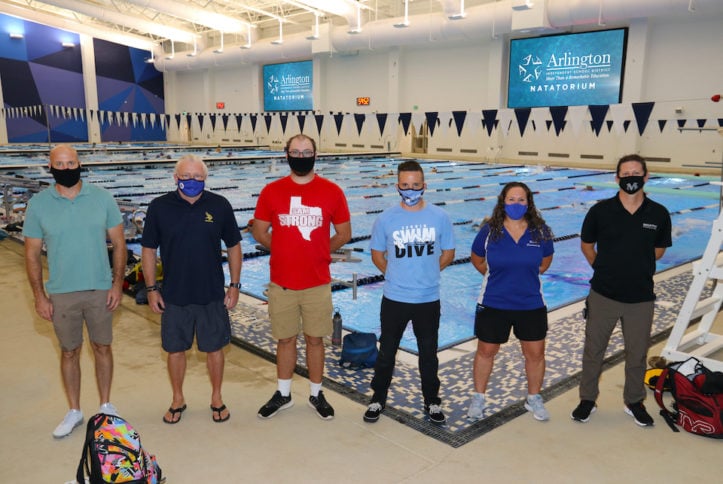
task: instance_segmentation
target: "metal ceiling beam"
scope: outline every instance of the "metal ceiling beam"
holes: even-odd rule
[[[220,14],[188,4],[171,0],[124,0],[127,2],[140,7],[147,8],[184,20],[191,23],[199,24],[212,29],[230,33],[245,32],[249,23],[240,19],[226,15]]]

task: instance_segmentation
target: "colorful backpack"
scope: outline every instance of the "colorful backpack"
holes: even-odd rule
[[[121,483],[126,484],[159,484],[165,482],[155,457],[142,448],[139,434],[129,423],[119,416],[103,414],[97,414],[89,419],[87,426],[86,437],[81,458],[77,470],[76,479],[78,483],[86,482],[84,477],[87,472],[89,484]]]

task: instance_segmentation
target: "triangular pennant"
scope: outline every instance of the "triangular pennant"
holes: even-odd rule
[[[527,124],[531,112],[531,108],[516,108],[514,111],[520,133],[520,136],[524,136],[524,134]]]
[[[337,135],[340,135],[341,129],[343,124],[344,114],[342,113],[338,113],[333,115],[334,120],[337,131]]]
[[[616,133],[621,135],[627,131],[633,117],[631,106],[628,104],[614,104],[610,106],[610,116],[614,122],[613,127],[615,129]]]
[[[658,120],[659,131],[662,133],[666,125],[667,121],[665,120]]]
[[[131,121],[134,128],[137,127],[137,122],[138,118],[137,113],[133,112],[135,113],[131,113]]]
[[[438,112],[425,112],[425,117],[430,134],[430,136],[434,136],[434,131],[439,122],[438,116]]]
[[[324,121],[324,115],[322,114],[316,114],[315,116],[314,114],[315,123],[316,121],[317,132],[321,135],[323,123]]]
[[[271,125],[271,124],[273,120],[272,115],[268,114],[264,114],[263,117],[267,133],[270,133]]]
[[[488,136],[492,136],[492,131],[496,126],[497,109],[491,110],[482,110],[482,123],[483,127],[487,130]]]
[[[296,118],[297,118],[297,124],[298,122],[300,132],[303,133],[305,124],[305,121],[306,115],[302,114],[298,114]]]
[[[550,111],[552,118],[553,124],[555,128],[556,135],[559,136],[560,132],[564,129],[565,123],[565,118],[567,114],[568,110],[568,106],[554,106],[550,107]]]
[[[705,125],[707,120],[705,119],[696,119],[698,128],[703,128]]]
[[[201,113],[197,113],[197,118],[200,132],[203,132],[204,122],[205,115]]]
[[[279,118],[281,125],[282,130],[282,134],[285,134],[287,124],[288,120],[288,115],[286,114],[281,114],[280,113]]]
[[[640,103],[632,103],[632,107],[635,118],[637,123],[639,134],[642,136],[649,119],[651,113],[655,104],[654,102],[642,102]]]
[[[257,115],[255,114],[250,114],[249,117],[252,127],[252,133],[255,133],[256,129],[257,119]]]
[[[227,114],[222,114],[221,117],[223,128],[224,131],[227,131],[229,117],[231,117]]]
[[[600,131],[602,127],[606,117],[609,109],[609,105],[589,105],[588,108],[590,112],[591,116],[591,126],[596,135],[599,136]],[[608,126],[608,130],[611,128]]]
[[[366,118],[366,115],[363,113],[355,113],[354,116],[355,123],[358,133],[359,136],[361,136],[361,132]]]
[[[614,123],[614,121],[610,120],[606,120],[605,123],[607,127],[609,133],[610,131],[611,133]]]
[[[631,120],[625,120],[623,123],[624,132],[627,133],[627,131],[631,123]]]
[[[217,115],[213,113],[209,115],[211,125],[211,129],[212,133],[215,132],[215,128],[217,119]]]
[[[549,132],[551,125],[552,127],[553,121],[551,120],[546,120],[545,122],[546,126],[546,130]]]
[[[467,111],[452,111],[452,115],[457,132],[459,138],[461,134],[467,114]]]
[[[384,113],[377,113],[376,116],[377,121],[380,134],[381,137],[382,135],[383,137],[388,114]]]
[[[186,114],[186,127],[190,132],[192,124],[192,119],[193,119],[191,114]]]
[[[405,136],[407,136],[409,131],[409,127],[411,123],[411,119],[412,115],[411,113],[400,113],[398,117],[398,122],[401,122]]]

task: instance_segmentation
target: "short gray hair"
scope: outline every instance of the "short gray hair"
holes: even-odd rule
[[[176,163],[174,171],[175,174],[178,175],[179,168],[182,163],[187,161],[192,162],[197,162],[201,164],[203,168],[204,177],[208,177],[208,168],[202,158],[196,155],[192,154],[186,154],[181,157]]]

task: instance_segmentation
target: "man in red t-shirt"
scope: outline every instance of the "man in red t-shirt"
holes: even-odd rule
[[[273,337],[277,340],[277,368],[278,388],[272,397],[258,412],[259,418],[271,418],[279,411],[293,406],[290,392],[293,373],[297,359],[296,338],[301,329],[304,334],[310,389],[309,404],[322,419],[333,419],[334,411],[325,398],[321,388],[324,366],[324,350],[323,337],[332,333],[332,308],[330,268],[331,254],[351,239],[350,213],[343,191],[334,183],[315,174],[316,145],[314,140],[300,133],[288,140],[285,150],[291,171],[290,175],[270,183],[260,193],[251,232],[255,240],[271,251],[268,305]],[[331,236],[331,225],[335,232]]]

